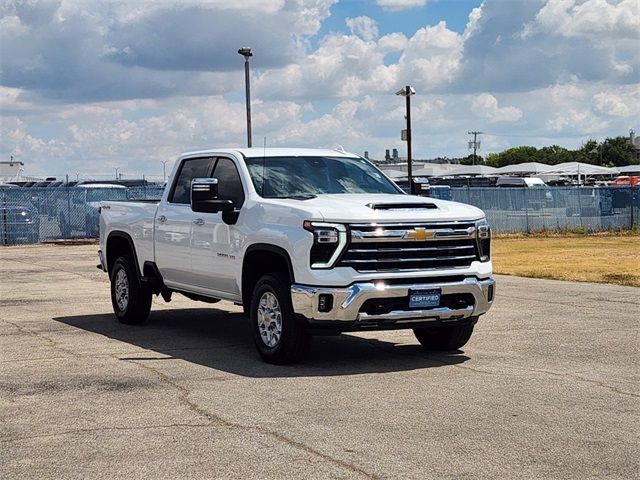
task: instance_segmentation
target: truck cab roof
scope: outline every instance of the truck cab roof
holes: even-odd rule
[[[317,156],[338,157],[360,157],[356,154],[347,152],[341,149],[326,149],[304,148],[280,148],[270,147],[266,148],[260,147],[253,147],[251,148],[231,148],[209,149],[205,150],[188,152],[180,156],[182,158],[205,155],[224,154],[239,154],[246,158],[273,157],[287,157],[306,156],[313,157]]]

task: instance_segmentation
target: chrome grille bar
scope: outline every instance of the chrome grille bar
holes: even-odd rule
[[[474,245],[453,245],[455,246],[433,247],[402,248],[389,248],[385,247],[367,248],[357,248],[349,249],[349,252],[354,254],[365,253],[392,253],[415,252],[441,251],[444,250],[462,250],[473,249]]]
[[[474,259],[477,257],[474,255],[467,255],[463,256],[453,256],[431,257],[424,257],[402,258],[389,258],[370,260],[372,259],[346,259],[342,262],[346,264],[357,263],[371,263],[372,261],[376,261],[381,263],[394,262],[421,262],[444,261],[448,261],[465,260]]]
[[[434,228],[427,228],[420,226],[415,226],[425,230],[428,237],[424,239],[411,238],[412,233],[416,231],[415,229],[402,229],[392,230],[380,228],[370,231],[351,229],[351,241],[355,243],[362,242],[373,242],[400,241],[414,242],[417,241],[430,241],[443,239],[460,238],[475,238],[476,232],[475,227],[469,227],[462,229],[442,228],[444,229]]]
[[[353,268],[360,272],[415,271],[435,271],[445,269],[457,269],[469,267],[472,262],[478,259],[475,222],[450,222],[431,223],[353,224],[349,225],[350,242],[338,265]]]

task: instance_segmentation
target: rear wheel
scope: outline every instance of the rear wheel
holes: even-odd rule
[[[286,275],[279,273],[274,273],[263,276],[257,283],[253,293],[250,308],[250,319],[255,343],[259,353],[265,362],[275,364],[288,364],[300,361],[308,349],[311,339],[303,324],[298,322],[295,316],[291,302],[290,283]]]
[[[139,280],[135,263],[131,256],[121,256],[115,261],[111,274],[111,296],[114,312],[119,321],[126,324],[141,324],[145,322],[148,317],[150,311],[152,300],[152,292],[143,284]]]
[[[466,344],[469,340],[473,332],[474,324],[468,324],[466,325],[448,326],[433,328],[417,328],[413,329],[415,335],[419,342],[428,350],[445,351],[457,350]]]

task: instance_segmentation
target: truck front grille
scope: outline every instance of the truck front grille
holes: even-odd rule
[[[462,223],[434,224],[358,224],[350,225],[351,239],[338,265],[351,267],[360,272],[374,272],[445,269],[470,267],[471,262],[478,260],[475,223],[470,222]]]

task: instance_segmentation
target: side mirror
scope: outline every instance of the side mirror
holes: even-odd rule
[[[235,208],[232,200],[222,200],[218,198],[218,180],[214,178],[194,178],[191,183],[191,209],[195,212],[209,213],[228,212],[232,212]]]

